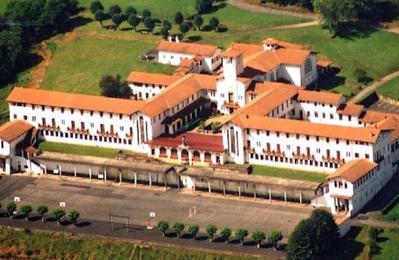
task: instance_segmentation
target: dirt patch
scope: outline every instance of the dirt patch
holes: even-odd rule
[[[40,88],[40,86],[44,78],[47,68],[50,63],[52,56],[52,54],[48,46],[44,41],[37,46],[36,54],[40,56],[42,60],[41,61],[36,67],[32,69],[27,85],[32,88]]]

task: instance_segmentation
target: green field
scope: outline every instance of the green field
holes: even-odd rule
[[[270,167],[266,166],[253,165],[253,174],[257,175],[275,177],[283,178],[288,179],[299,180],[315,182],[320,182],[324,181],[327,175],[326,174],[311,172],[301,171],[289,169],[279,168]]]
[[[366,226],[361,228],[359,227],[352,227],[351,231],[343,242],[343,248],[340,248],[339,251],[342,256],[336,259],[349,259],[364,260],[369,259],[368,254],[369,250],[367,245],[368,243],[368,227]],[[394,260],[398,259],[399,251],[399,230],[392,229],[384,229],[379,235],[377,242],[379,249],[379,253],[371,259],[378,260]]]
[[[399,223],[399,195],[393,199],[387,206],[387,208],[382,211],[381,218],[382,220],[391,221],[395,221]]]
[[[397,100],[399,100],[399,77],[396,78],[387,82],[381,86],[377,89],[377,93],[383,95],[384,97],[391,98]]]
[[[108,158],[115,158],[118,152],[118,150],[114,149],[98,147],[76,145],[60,143],[48,142],[41,142],[38,147],[41,151],[45,151],[63,153],[68,153],[80,155],[85,155],[101,157]]]
[[[88,37],[82,37],[71,42],[58,44],[50,66],[48,67],[42,87],[46,89],[51,89],[72,92],[100,95],[99,82],[102,76],[108,74],[114,75],[118,73],[125,79],[132,70],[167,73],[171,73],[175,68],[169,66],[141,61],[139,59],[139,55],[146,52],[148,48],[147,44],[137,41],[131,41],[116,39],[104,39],[98,40]]]
[[[253,257],[237,256],[230,256],[185,249],[148,246],[150,247],[140,246],[128,242],[124,242],[110,239],[82,238],[64,235],[39,232],[18,231],[14,229],[0,228],[0,258],[5,259],[137,259],[156,260],[161,259],[165,260],[186,259],[198,259],[209,260],[213,259],[228,260],[242,260],[257,259]]]

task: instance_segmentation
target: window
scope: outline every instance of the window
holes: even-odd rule
[[[4,143],[5,142],[1,141],[1,148],[4,148]]]
[[[36,122],[36,116],[32,116],[32,121],[35,122]]]
[[[93,128],[94,128],[94,123],[90,123],[90,127]]]
[[[61,121],[62,126],[63,125],[65,125],[65,120],[63,118]]]

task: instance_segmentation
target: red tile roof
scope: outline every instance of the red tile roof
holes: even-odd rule
[[[183,136],[185,139],[186,145],[189,149],[194,150],[216,152],[222,152],[224,151],[222,135],[196,133],[190,132],[174,136],[168,136],[166,135],[158,137],[149,142],[150,146],[161,146],[168,147],[177,148],[182,145],[183,140]]]
[[[349,162],[345,164],[338,169],[333,173],[327,176],[328,181],[329,180],[340,177],[352,183],[356,182],[358,180],[372,170],[377,167],[377,164],[368,160],[364,159],[358,159]]]
[[[40,89],[22,88],[16,87],[11,92],[7,99],[8,102],[31,104],[74,109],[79,109],[93,111],[97,111],[130,115],[140,110],[145,103],[145,101],[131,100],[127,99],[111,98],[99,96],[95,96],[62,92],[44,90]]]
[[[35,127],[21,120],[13,120],[15,121],[8,122],[4,124],[0,127],[0,139],[8,143],[12,142],[13,141],[22,135],[34,128]]]
[[[317,136],[335,138],[345,140],[350,140],[371,143],[375,143],[377,140],[381,131],[380,129],[365,127],[352,127],[332,125],[313,123],[306,121],[286,119],[261,116],[257,115],[253,116],[250,114],[247,115],[243,114],[231,120],[231,121],[242,128],[251,129],[256,129],[272,131],[285,133],[306,135],[313,136]]]
[[[218,48],[217,46],[201,44],[190,43],[178,42],[180,43],[162,40],[159,44],[157,48],[158,51],[163,51],[167,52],[180,53],[196,55],[199,55],[209,57],[213,56],[216,52],[217,52]]]
[[[329,104],[337,106],[338,105],[343,101],[343,96],[340,94],[325,92],[312,91],[300,89],[299,91],[298,89],[298,98],[296,98],[300,101],[305,101],[321,103]]]
[[[345,115],[358,116],[363,112],[364,108],[364,106],[355,104],[343,104],[337,109],[337,113],[340,114]]]
[[[147,84],[158,85],[162,85],[166,86],[171,84],[180,78],[179,76],[173,76],[161,74],[151,73],[144,72],[132,71],[129,75],[127,79],[128,82],[135,83]]]

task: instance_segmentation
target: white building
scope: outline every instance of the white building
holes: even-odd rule
[[[199,66],[203,66],[203,71],[210,73],[214,72],[216,70],[220,67],[221,63],[220,57],[221,49],[215,46],[209,45],[168,41],[162,40],[156,48],[158,52],[158,62],[164,64],[168,64],[176,66],[179,66],[184,59],[193,60],[191,59],[201,60],[202,64]]]
[[[217,54],[218,60],[223,63],[223,72],[219,75],[208,75],[191,73],[171,76],[139,72],[132,72],[127,79],[136,99],[119,99],[32,89],[14,88],[8,98],[11,122],[23,121],[39,130],[39,137],[47,141],[106,147],[144,153],[157,158],[191,164],[203,163],[218,164],[229,163],[263,165],[331,174],[319,191],[320,197],[315,200],[315,204],[329,206],[335,214],[343,205],[346,213],[355,214],[374,194],[380,190],[398,169],[399,159],[399,115],[369,111],[360,105],[347,104],[343,95],[324,92],[309,91],[299,86],[311,84],[317,77],[315,54],[304,47],[269,39],[261,45],[235,44],[221,54]],[[187,131],[193,125],[204,119],[215,109],[226,115],[219,134]],[[17,157],[11,150],[5,150],[2,156]],[[352,179],[354,168],[358,173]],[[344,191],[340,185],[334,183],[342,182]],[[277,82],[281,80],[290,84]]]

